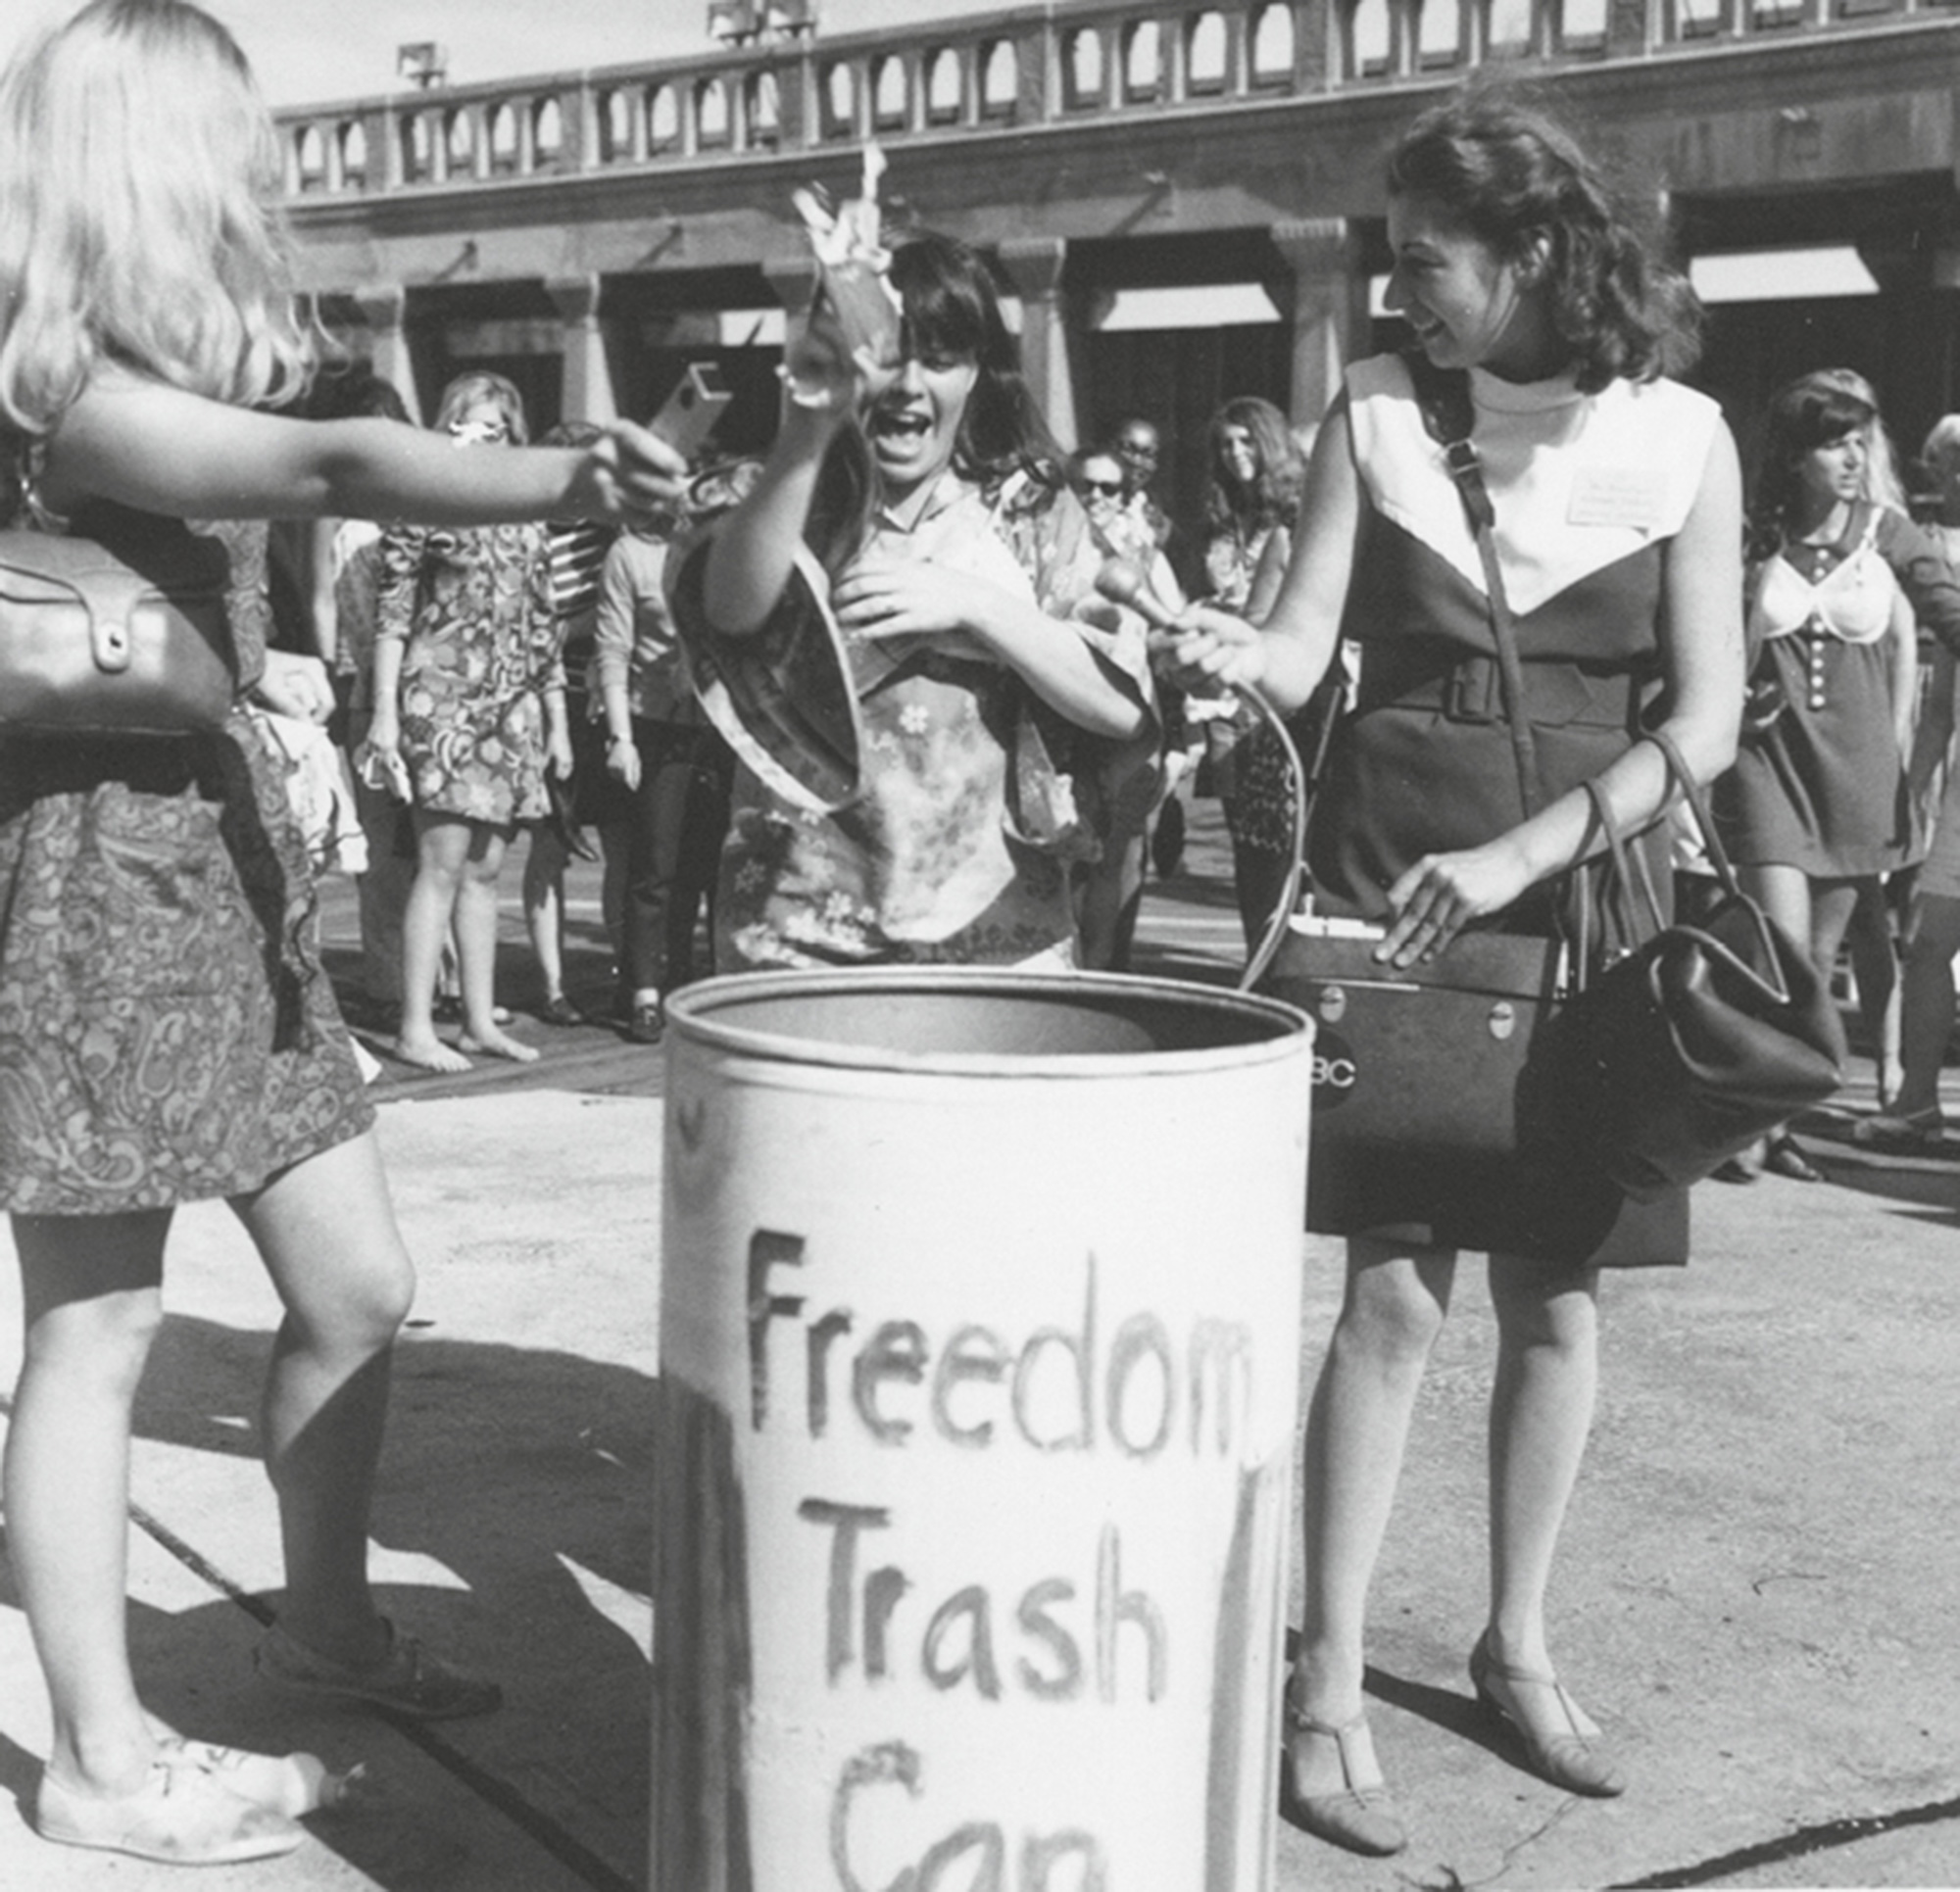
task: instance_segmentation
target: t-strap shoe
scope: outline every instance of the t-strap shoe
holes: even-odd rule
[[[254,1653],[260,1675],[287,1691],[379,1709],[421,1721],[461,1719],[494,1711],[503,1705],[503,1692],[496,1684],[468,1675],[425,1650],[418,1641],[384,1620],[389,1642],[385,1654],[373,1664],[355,1667],[307,1649],[275,1623]]]
[[[1285,1799],[1298,1824],[1318,1838],[1362,1856],[1387,1857],[1403,1851],[1408,1843],[1406,1830],[1394,1798],[1375,1763],[1364,1712],[1339,1727],[1312,1719],[1296,1705],[1290,1689],[1285,1698],[1286,1734],[1283,1784]],[[1298,1785],[1309,1744],[1332,1745],[1343,1783],[1338,1790],[1306,1793]]]
[[[1627,1780],[1596,1726],[1587,1718],[1555,1676],[1536,1674],[1499,1664],[1490,1653],[1487,1631],[1478,1641],[1469,1658],[1469,1674],[1481,1703],[1519,1737],[1533,1771],[1551,1783],[1573,1793],[1601,1798],[1616,1797],[1625,1791]]]

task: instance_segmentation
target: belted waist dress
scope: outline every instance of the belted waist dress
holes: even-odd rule
[[[1525,818],[1481,562],[1459,493],[1423,419],[1407,367],[1399,357],[1378,357],[1349,367],[1346,390],[1365,516],[1342,634],[1362,647],[1354,703],[1334,737],[1307,850],[1318,907],[1385,920],[1388,889],[1422,855],[1484,845]],[[1654,714],[1663,682],[1660,620],[1666,552],[1692,508],[1719,417],[1714,402],[1672,381],[1619,382],[1583,394],[1570,376],[1520,385],[1472,369],[1473,434],[1496,515],[1495,541],[1525,676],[1525,709],[1535,735],[1540,808],[1602,771]],[[1684,1262],[1689,1239],[1685,1191],[1635,1205],[1602,1177],[1533,1153],[1500,1163],[1438,1160],[1391,1155],[1310,1179],[1309,1226],[1326,1233],[1379,1232],[1398,1240],[1504,1252],[1565,1264],[1639,1265]],[[1558,929],[1565,889],[1541,886],[1493,922],[1502,930],[1545,936]],[[1668,889],[1664,841],[1648,836],[1663,902]]]

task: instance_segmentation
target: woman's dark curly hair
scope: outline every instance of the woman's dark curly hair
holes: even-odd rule
[[[1245,396],[1226,401],[1214,413],[1207,428],[1208,481],[1204,505],[1206,525],[1217,532],[1236,527],[1254,531],[1282,524],[1291,527],[1297,518],[1304,476],[1304,461],[1279,408],[1260,397]],[[1251,439],[1257,468],[1250,486],[1242,487],[1223,463],[1222,440],[1227,426],[1243,427]]]
[[[954,469],[990,492],[1015,472],[1025,472],[1054,492],[1066,486],[1063,457],[1040,414],[1022,372],[1017,343],[1003,318],[994,277],[985,260],[972,247],[942,233],[918,230],[893,240],[890,278],[902,301],[902,350],[906,357],[971,359],[979,369],[954,447]],[[850,557],[860,543],[874,495],[875,469],[860,432],[849,427],[831,445],[808,535],[828,563]]]
[[[1434,203],[1509,263],[1525,261],[1543,241],[1553,323],[1572,351],[1580,389],[1594,393],[1615,379],[1645,380],[1686,371],[1699,356],[1701,307],[1684,276],[1658,260],[1648,233],[1610,188],[1598,166],[1551,115],[1493,86],[1462,92],[1420,116],[1400,137],[1389,160],[1390,196],[1421,196]]]
[[[1802,491],[1797,464],[1810,451],[1857,432],[1868,439],[1879,418],[1875,408],[1845,385],[1840,371],[1825,369],[1802,375],[1782,387],[1769,401],[1758,454],[1748,526],[1748,553],[1753,558],[1767,558],[1781,547],[1786,526],[1791,525]]]

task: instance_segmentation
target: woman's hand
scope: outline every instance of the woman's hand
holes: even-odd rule
[[[641,784],[642,766],[637,746],[630,737],[616,734],[609,736],[605,752],[605,765],[610,776],[628,791],[636,791]]]
[[[303,721],[325,724],[335,707],[332,688],[323,662],[312,655],[273,650],[267,652],[264,670],[256,688],[257,699],[269,709]]]
[[[412,799],[412,787],[406,763],[400,752],[398,724],[392,709],[385,715],[377,709],[372,718],[368,733],[355,753],[353,763],[359,779],[371,789],[388,794],[396,800],[406,802]]]
[[[1374,957],[1399,968],[1434,959],[1469,921],[1494,913],[1511,904],[1534,883],[1529,863],[1507,835],[1480,848],[1453,853],[1425,855],[1400,877],[1387,895],[1395,920]]]
[[[547,734],[547,765],[553,775],[562,783],[569,783],[573,772],[574,762],[572,747],[568,731],[562,727],[554,727]]]
[[[620,419],[587,449],[563,517],[603,519],[640,528],[654,527],[683,509],[688,468],[685,458],[648,428]]]
[[[882,364],[864,348],[856,345],[831,297],[820,291],[804,323],[787,345],[782,372],[793,407],[819,417],[840,418],[852,412],[857,403],[873,401],[895,378],[897,368]]]
[[[1240,686],[1256,686],[1264,676],[1265,653],[1260,631],[1245,619],[1202,605],[1190,606],[1180,615],[1177,629],[1152,631],[1148,643],[1156,671],[1188,695],[1216,697]]]
[[[833,590],[833,604],[839,623],[870,639],[923,638],[940,654],[998,661],[987,628],[1014,609],[1014,602],[997,586],[983,579],[922,560],[905,559],[893,561],[861,560],[848,568]]]

